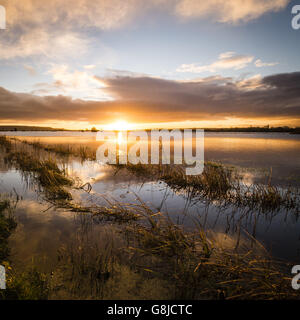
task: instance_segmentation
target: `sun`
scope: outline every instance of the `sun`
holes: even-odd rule
[[[127,131],[133,129],[133,124],[131,124],[126,121],[123,120],[119,120],[115,122],[107,125],[105,127],[106,130],[112,130],[123,131]]]

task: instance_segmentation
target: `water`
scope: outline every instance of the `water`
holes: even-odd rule
[[[249,174],[249,182],[258,182],[272,171],[272,179],[276,184],[285,185],[300,185],[300,135],[292,135],[288,133],[205,133],[205,160],[219,161],[226,164],[238,166],[245,169]],[[96,139],[96,133],[90,132],[0,132],[0,134],[10,136],[16,136],[24,139],[40,141],[44,143],[55,144],[82,144],[96,150],[100,143]]]
[[[293,262],[299,262],[300,254],[300,223],[297,216],[291,213],[281,212],[266,214],[231,208],[220,210],[216,205],[193,199],[182,193],[177,193],[163,183],[149,180],[143,181],[129,174],[116,174],[112,168],[90,161],[83,162],[70,158],[67,167],[70,174],[79,178],[84,182],[90,182],[93,188],[90,194],[83,192],[74,192],[74,196],[77,200],[101,204],[105,204],[105,198],[114,199],[119,202],[130,203],[139,202],[138,198],[152,208],[168,214],[176,222],[184,225],[188,228],[192,228],[196,219],[198,223],[206,229],[210,229],[222,234],[227,233],[232,236],[247,232],[260,241],[268,248],[275,257]],[[284,188],[289,185],[300,187],[300,136],[281,133],[206,133],[205,138],[205,160],[211,160],[216,161],[237,167],[243,174],[245,182],[250,184],[269,180],[272,172],[271,182]],[[11,238],[13,259],[18,262],[30,260],[32,256],[47,257],[46,261],[54,259],[57,249],[72,238],[80,228],[76,214],[63,210],[59,210],[54,208],[41,198],[34,185],[28,185],[19,171],[9,168],[2,162],[0,156],[0,193],[14,193],[21,197],[16,209],[16,216],[18,224],[17,230]],[[18,137],[23,139],[36,140],[49,144],[80,144],[96,149],[100,143],[96,141],[96,134],[88,132],[17,132]],[[16,135],[15,131],[1,134]],[[93,232],[101,232],[98,225]]]

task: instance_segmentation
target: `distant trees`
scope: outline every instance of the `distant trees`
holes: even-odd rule
[[[295,133],[299,133],[299,127],[297,128],[291,128],[287,126],[279,127],[274,127],[266,126],[264,127],[246,127],[240,128],[242,127],[222,128],[205,128],[205,131],[208,132],[278,132]]]

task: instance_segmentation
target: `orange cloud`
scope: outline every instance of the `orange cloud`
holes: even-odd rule
[[[226,52],[221,54],[220,53],[218,60],[214,62],[209,65],[205,65],[203,66],[196,64],[184,64],[179,67],[176,71],[179,72],[189,72],[193,73],[210,72],[215,72],[219,70],[230,69],[238,70],[242,69],[246,67],[252,62],[254,58],[253,56],[245,55],[239,55],[234,52]]]
[[[177,14],[185,18],[199,18],[207,16],[211,17],[216,21],[226,23],[235,23],[253,20],[268,12],[275,12],[284,9],[291,0],[225,0],[227,1],[219,0],[202,1],[196,0],[181,0],[177,3],[176,10]]]

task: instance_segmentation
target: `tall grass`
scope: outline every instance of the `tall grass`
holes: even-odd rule
[[[17,204],[17,200],[14,200],[4,195],[0,195],[0,265],[4,266],[6,270],[6,290],[0,290],[0,300],[5,299],[31,299],[45,297],[46,291],[41,286],[41,274],[33,269],[27,271],[20,274],[15,272],[14,268],[11,267],[10,260],[10,253],[9,238],[15,230],[17,226],[17,223],[13,215],[13,213]]]
[[[10,140],[5,136],[0,135],[0,147],[4,148],[5,152],[10,152],[12,148],[12,144]]]
[[[33,178],[36,183],[43,188],[44,193],[45,193],[48,200],[68,200],[72,199],[71,194],[64,188],[73,186],[73,180],[68,177],[64,171],[60,169],[55,161],[51,158],[44,160],[37,158],[32,155],[23,151],[17,152],[11,152],[5,156],[5,160],[8,164],[13,165],[18,169]]]
[[[236,245],[225,248],[215,239],[209,236],[201,229],[191,232],[186,232],[183,227],[174,224],[171,220],[160,214],[154,214],[148,217],[148,226],[133,225],[127,227],[127,235],[131,244],[130,249],[140,255],[146,265],[140,267],[146,269],[154,276],[169,281],[173,289],[173,299],[273,299],[298,298],[291,288],[289,274],[281,271],[282,265],[270,258],[265,249],[261,250],[262,245],[257,242],[257,248],[247,246],[250,241],[244,241],[243,246],[236,247]]]
[[[96,152],[90,148],[81,145],[77,146],[66,145],[62,144],[44,144],[38,141],[32,141],[22,140],[15,138],[14,137],[15,140],[23,143],[27,145],[31,146],[35,149],[42,150],[55,153],[61,156],[71,156],[71,155],[79,158],[83,161],[90,160],[96,160]]]
[[[5,158],[7,162],[28,175],[43,189],[48,199],[57,202],[66,209],[91,217],[95,223],[101,223],[103,219],[121,223],[119,231],[123,240],[118,249],[110,244],[101,248],[88,240],[76,242],[73,246],[64,247],[59,251],[57,269],[53,270],[54,277],[42,274],[33,268],[23,276],[18,274],[20,281],[13,281],[22,293],[17,296],[23,299],[27,296],[35,298],[59,297],[84,298],[118,298],[120,293],[116,292],[116,288],[121,290],[123,297],[149,297],[149,291],[156,298],[185,299],[273,299],[298,298],[290,286],[290,276],[282,270],[282,265],[271,259],[265,251],[259,251],[252,247],[235,245],[225,249],[212,237],[207,234],[200,228],[196,228],[192,231],[185,230],[183,226],[177,225],[161,212],[154,211],[145,204],[124,204],[108,201],[106,206],[85,206],[73,202],[70,193],[65,188],[73,186],[73,182],[57,164],[53,158],[41,159],[21,150],[10,150]],[[232,170],[214,163],[207,163],[202,175],[189,177],[185,175],[182,168],[171,166],[157,166],[145,168],[142,166],[119,168],[134,171],[142,175],[148,175],[161,180],[178,191],[186,190],[196,197],[232,204],[238,206],[245,206],[262,210],[277,210],[282,207],[299,209],[295,193],[270,186],[252,186],[246,188]],[[161,295],[150,290],[151,286],[155,287]]]
[[[48,299],[49,293],[50,274],[43,273],[38,270],[38,266],[33,263],[29,266],[25,267],[22,271],[16,269],[6,262],[5,265],[7,272],[6,278],[7,282],[7,288],[2,293],[2,299],[7,300],[44,300]]]
[[[8,239],[9,237],[16,227],[16,222],[12,215],[12,213],[14,205],[9,199],[5,199],[1,197],[0,198],[0,264],[9,256],[9,252]]]
[[[291,287],[290,283],[291,279],[284,263],[274,261],[260,243],[244,238],[239,241],[239,246],[228,237],[230,241],[224,245],[214,234],[207,234],[200,228],[192,232],[186,230],[181,226],[175,224],[163,214],[153,211],[143,203],[138,211],[144,212],[144,220],[140,223],[125,225],[115,232],[111,239],[106,236],[101,240],[92,241],[91,236],[80,237],[70,246],[63,246],[59,252],[59,264],[58,269],[54,271],[55,280],[52,284],[52,297],[59,297],[99,299],[116,299],[120,298],[139,299],[246,299],[295,299],[300,298]],[[156,291],[151,291],[149,287],[153,287]]]
[[[298,188],[282,188],[268,184],[257,184],[247,185],[243,183],[242,178],[234,168],[211,162],[206,162],[204,166],[204,170],[202,174],[193,176],[187,176],[183,167],[179,166],[153,165],[126,165],[116,166],[116,173],[125,169],[135,173],[139,176],[144,176],[156,180],[160,180],[164,182],[171,188],[176,191],[183,191],[187,193],[189,197],[199,201],[206,200],[220,206],[234,206],[240,208],[246,208],[263,212],[278,211],[283,209],[293,212],[298,216],[300,208],[300,193]]]
[[[283,209],[299,214],[299,207],[300,191],[296,188],[280,188],[269,184],[254,184],[250,186],[243,183],[242,178],[233,167],[225,166],[218,163],[207,161],[204,166],[204,170],[202,174],[194,176],[186,176],[184,166],[172,165],[133,165],[129,163],[126,165],[113,165],[116,169],[116,174],[124,170],[131,172],[137,176],[143,178],[165,182],[170,187],[176,191],[183,191],[188,193],[190,197],[201,200],[218,201],[221,206],[230,206],[242,207],[263,212],[276,211]],[[83,161],[88,160],[95,160],[96,156],[94,151],[87,147],[81,146],[73,147],[61,145],[46,145],[37,141],[31,142],[24,140],[17,140],[35,148],[63,155],[73,155],[80,158]],[[5,137],[3,141],[9,141]],[[6,144],[11,142],[3,142]]]
[[[125,298],[186,299],[295,299],[299,296],[291,289],[289,276],[278,262],[272,260],[265,250],[261,250],[262,245],[257,243],[255,247],[248,247],[249,241],[239,241],[239,246],[234,245],[224,246],[215,238],[206,233],[200,228],[190,231],[185,230],[183,226],[177,225],[162,213],[154,211],[145,204],[141,204],[126,208],[134,214],[139,213],[142,219],[139,223],[126,224],[117,229],[111,238],[104,234],[102,239],[93,239],[90,233],[90,228],[84,227],[90,223],[86,219],[94,220],[96,216],[82,214],[82,236],[75,236],[75,241],[61,247],[58,253],[58,262],[50,274],[39,271],[36,265],[29,266],[23,271],[16,272],[12,267],[8,273],[9,284],[4,299],[45,299],[49,298],[72,299],[108,299]],[[6,203],[2,208],[8,208]]]

